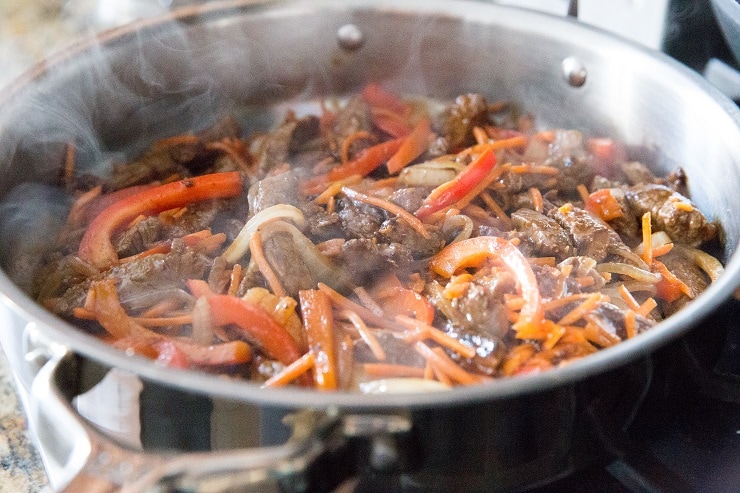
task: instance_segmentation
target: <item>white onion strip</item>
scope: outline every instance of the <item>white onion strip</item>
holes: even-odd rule
[[[656,284],[662,278],[658,275],[630,264],[620,263],[608,262],[599,264],[596,266],[596,270],[600,273],[608,272],[627,276],[639,281]]]
[[[261,211],[250,218],[234,240],[225,251],[222,256],[228,263],[236,263],[247,252],[251,238],[258,229],[265,224],[278,220],[290,220],[301,230],[305,229],[306,223],[305,218],[301,210],[291,205],[285,204],[279,204],[267,208]]]
[[[693,261],[694,263],[708,275],[713,283],[725,271],[718,259],[707,253],[696,248],[686,247],[678,245],[674,245],[674,249]]]

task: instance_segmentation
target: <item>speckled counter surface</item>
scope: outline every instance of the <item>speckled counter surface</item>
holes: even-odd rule
[[[0,354],[0,493],[34,493],[42,491],[47,486],[48,482],[39,457],[31,442],[27,428],[27,423],[18,400],[10,371],[4,354]]]

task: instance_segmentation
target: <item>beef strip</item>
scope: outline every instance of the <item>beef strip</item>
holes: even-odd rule
[[[425,199],[431,191],[431,187],[410,187],[406,188],[402,188],[395,191],[388,197],[388,200],[400,206],[406,210],[413,213],[421,207]]]
[[[107,184],[107,190],[112,191],[136,185],[149,183],[156,181],[161,180],[174,174],[179,173],[183,176],[187,176],[188,172],[171,156],[170,149],[153,149],[146,152],[134,160],[126,163],[114,164],[112,171],[112,175]]]
[[[274,233],[264,237],[264,250],[265,256],[273,271],[288,295],[298,299],[298,291],[315,288],[317,281],[312,275],[296,248],[293,238],[290,234]]]
[[[249,214],[251,217],[273,205],[286,204],[296,206],[300,206],[301,200],[299,193],[299,180],[297,175],[290,171],[263,178],[252,185],[248,192]]]
[[[350,99],[345,106],[336,112],[335,116],[335,120],[330,137],[330,148],[338,157],[344,140],[350,135],[359,131],[372,131],[372,122],[370,108],[361,96],[357,96]],[[357,139],[350,147],[349,151],[351,156],[368,146],[368,141],[364,139]]]
[[[157,216],[152,216],[139,221],[133,226],[119,234],[113,241],[114,247],[119,257],[127,257],[143,251],[149,248],[162,238],[163,225]]]
[[[609,332],[617,336],[622,340],[627,339],[625,316],[625,312],[618,307],[610,303],[602,302],[595,309],[590,312],[589,316],[594,318],[600,326],[604,328]],[[638,335],[654,326],[656,322],[649,318],[636,314],[635,319],[637,331]]]
[[[415,259],[421,259],[430,257],[442,249],[445,243],[444,236],[440,229],[429,229],[430,238],[425,238],[404,220],[397,217],[393,217],[383,222],[377,232],[377,238],[380,243],[403,245]]]
[[[265,135],[260,144],[256,154],[255,160],[259,177],[265,177],[271,170],[287,161],[294,132],[298,126],[298,122],[294,119],[287,118],[279,127]]]
[[[377,233],[381,225],[387,218],[387,213],[382,209],[359,202],[343,197],[337,203],[337,208],[345,238],[373,238]]]
[[[688,286],[696,296],[708,288],[710,281],[708,277],[692,260],[677,252],[672,251],[667,254],[660,257],[659,258],[674,275]],[[662,310],[665,317],[670,316],[687,304],[690,300],[687,296],[683,296],[678,299],[667,303],[663,303]]]
[[[559,169],[557,188],[566,192],[572,192],[576,190],[578,185],[590,183],[593,175],[593,168],[591,164],[591,157],[585,147],[585,140],[582,133],[574,130],[557,130],[553,141],[548,148],[548,157],[542,164],[555,167]]]
[[[398,336],[387,331],[375,331],[376,337],[378,342],[385,352],[386,358],[383,363],[409,366],[422,368],[426,365],[426,360],[422,355],[410,348],[409,344],[398,337]],[[354,356],[357,362],[364,363],[376,363],[378,360],[364,341],[360,340],[354,345]]]
[[[613,232],[606,223],[588,211],[574,207],[568,212],[564,212],[560,209],[553,209],[547,214],[553,219],[559,223],[568,233],[579,255],[590,257],[597,261],[603,261],[609,253],[609,247],[612,240],[611,234]]]
[[[354,284],[363,285],[370,283],[383,272],[394,271],[398,273],[399,268],[406,268],[412,264],[413,260],[411,253],[401,244],[380,244],[369,238],[356,238],[344,242],[339,253],[336,258],[337,264],[341,265]]]
[[[621,168],[626,178],[629,185],[646,184],[651,184],[656,182],[657,180],[652,171],[643,164],[637,161],[631,161],[629,162],[625,162],[621,164]]]
[[[575,249],[567,233],[557,221],[545,215],[530,209],[521,209],[511,214],[512,223],[519,233],[519,238],[538,256],[553,256],[560,261],[575,254]]]
[[[690,203],[689,199],[665,186],[656,184],[640,184],[629,188],[626,194],[626,199],[630,203],[633,213],[639,218],[646,212],[651,212],[652,231],[665,231],[673,241],[685,244],[698,244],[702,242],[711,240],[716,234],[716,226],[708,221],[699,209],[695,207],[690,211],[681,210],[676,207],[677,202]]]
[[[473,127],[487,125],[488,109],[488,104],[484,96],[477,94],[466,94],[457,97],[454,103],[446,107],[435,120],[434,129],[440,134],[440,138],[430,146],[433,154],[446,154],[475,143],[472,134]]]

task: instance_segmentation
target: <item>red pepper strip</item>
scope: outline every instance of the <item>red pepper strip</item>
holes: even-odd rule
[[[394,112],[402,114],[406,112],[407,106],[405,102],[397,96],[382,88],[376,83],[370,83],[362,90],[362,96],[366,103],[373,107],[385,108]]]
[[[111,205],[123,199],[149,189],[153,188],[158,185],[147,184],[145,185],[138,185],[125,188],[99,196],[88,203],[82,212],[82,219],[86,225],[92,221],[104,210]]]
[[[337,388],[337,361],[335,348],[332,306],[329,297],[320,290],[300,290],[299,295],[304,331],[310,352],[314,355],[314,377],[317,388],[321,390],[333,390]]]
[[[117,291],[113,280],[106,280],[92,283],[93,311],[98,322],[117,340],[115,345],[119,347],[132,347],[142,353],[149,354],[149,350],[141,350],[142,347],[155,348],[158,360],[171,366],[183,367],[183,356],[190,364],[203,366],[220,365],[229,365],[248,362],[251,358],[251,351],[248,345],[242,341],[235,341],[209,346],[204,346],[168,337],[143,327],[125,312],[118,299]]]
[[[411,133],[412,129],[404,116],[394,113],[384,109],[371,110],[371,116],[373,125],[383,132],[395,138],[404,137],[408,136]]]
[[[118,256],[111,242],[111,235],[141,214],[155,214],[171,208],[183,206],[190,203],[219,198],[238,196],[242,189],[242,181],[239,172],[227,172],[200,176],[158,186],[122,199],[109,206],[94,219],[86,231],[80,244],[78,254],[82,259],[101,269],[109,267],[118,262]]]
[[[676,276],[661,262],[657,260],[653,260],[653,271],[656,271],[662,276],[656,285],[657,296],[666,301],[671,302],[680,298],[684,295],[692,299],[695,297],[694,291]]]
[[[332,169],[328,174],[328,181],[335,181],[347,178],[354,175],[366,176],[393,156],[405,141],[402,137],[381,143],[368,148],[360,152],[357,158],[350,162]]]
[[[207,297],[214,323],[218,325],[225,325],[234,324],[244,331],[246,335],[264,349],[269,356],[276,359],[285,365],[289,365],[301,356],[296,342],[287,330],[276,322],[266,311],[254,304],[237,297],[226,295],[212,295]]]
[[[417,124],[394,155],[388,160],[386,164],[389,174],[394,174],[410,163],[420,155],[428,148],[431,135],[432,135],[430,121],[428,118],[422,118]]]
[[[188,288],[195,297],[198,298],[206,296],[212,296],[218,294],[214,292],[206,281],[199,279],[188,279],[186,282]]]
[[[542,323],[544,316],[537,280],[525,256],[510,242],[502,238],[489,236],[481,236],[457,242],[448,246],[432,258],[429,268],[434,272],[449,278],[460,269],[470,267],[478,267],[490,258],[500,259],[504,265],[516,278],[524,303],[521,309],[518,321],[513,326],[514,330],[538,330]]]
[[[491,150],[487,150],[450,181],[433,190],[427,198],[424,203],[414,214],[422,220],[429,215],[453,204],[462,198],[489,174],[496,164],[496,159],[495,155]]]
[[[591,212],[597,215],[604,221],[609,221],[623,216],[623,212],[619,203],[612,194],[610,189],[600,189],[590,194],[586,202],[586,209]]]
[[[434,308],[428,300],[423,296],[410,289],[403,287],[396,287],[389,291],[388,296],[381,299],[379,303],[385,315],[391,318],[395,319],[397,315],[403,315],[414,318],[429,325],[433,322],[435,313]]]

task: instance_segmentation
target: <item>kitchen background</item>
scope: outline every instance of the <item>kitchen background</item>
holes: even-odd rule
[[[188,1],[182,0],[0,0],[0,90],[31,65],[50,53],[61,49],[76,40],[106,29],[140,18],[159,14]],[[697,4],[708,4],[706,0],[691,1],[647,0],[581,0],[578,4],[579,20],[611,30],[652,48],[663,49],[703,73],[733,98],[740,98],[740,77],[730,56],[708,62],[702,53],[721,36],[715,31],[708,36],[703,23],[712,21],[710,14],[697,17],[694,29],[702,33],[699,40],[683,23],[680,28],[670,20],[691,10]],[[4,355],[0,352],[0,493],[36,493],[48,490],[47,480],[38,456],[31,443],[26,424]],[[567,0],[499,0],[498,3],[530,7],[565,16],[571,2]]]

